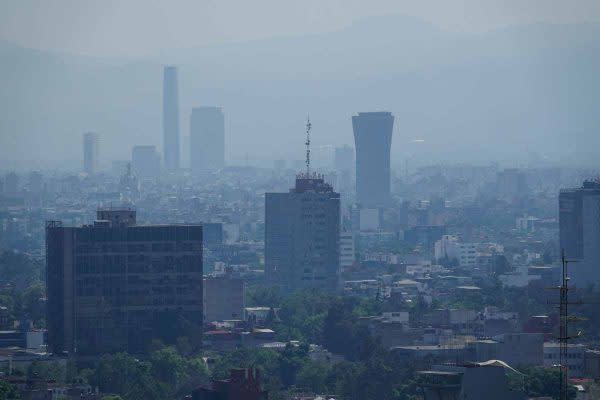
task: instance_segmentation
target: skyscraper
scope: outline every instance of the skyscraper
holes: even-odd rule
[[[390,152],[394,118],[390,112],[362,112],[352,117],[356,154],[356,181],[357,201],[362,207],[373,208],[386,206],[390,201]]]
[[[297,176],[295,188],[286,193],[266,193],[265,202],[265,277],[272,283],[281,285],[289,290],[305,287],[320,287],[332,289],[337,287],[340,269],[339,241],[340,237],[340,197],[324,179],[323,175],[302,173]]]
[[[100,210],[93,225],[78,227],[63,227],[61,221],[51,221],[46,223],[46,273],[48,344],[51,351],[56,354],[67,352],[71,355],[85,356],[116,352],[144,353],[155,338],[167,343],[174,343],[179,336],[188,336],[191,341],[200,337],[203,318],[202,269],[202,225],[136,225],[136,213],[132,210]]]
[[[579,286],[584,286],[591,283],[600,285],[600,181],[585,181],[580,188],[561,190],[559,196],[559,211],[560,247],[564,252],[567,259],[580,261],[570,266],[569,273],[573,283]]]
[[[223,168],[224,164],[225,141],[224,136],[224,116],[221,108],[217,107],[198,107],[192,109],[190,121],[190,158],[191,170],[195,173]]]
[[[164,163],[165,169],[169,172],[177,171],[180,167],[180,153],[179,130],[179,116],[178,89],[177,68],[173,66],[168,66],[164,68],[163,86],[163,141]]]
[[[92,132],[88,132],[83,134],[83,162],[84,172],[90,175],[94,175],[97,171],[98,166],[99,146],[99,138],[97,134]]]
[[[354,150],[351,146],[346,145],[335,148],[334,162],[336,171],[339,173],[346,171],[349,171],[355,168]]]
[[[5,176],[3,192],[10,195],[14,195],[18,193],[19,189],[19,177],[14,171],[9,173]]]
[[[160,172],[160,157],[154,145],[139,145],[132,148],[132,167],[134,172],[141,178],[150,178],[158,176]]]

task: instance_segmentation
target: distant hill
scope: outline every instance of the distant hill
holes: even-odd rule
[[[188,135],[190,108],[196,105],[222,105],[226,116],[228,156],[240,158],[246,153],[302,159],[303,125],[308,112],[313,122],[315,145],[353,143],[350,116],[358,111],[389,110],[396,116],[393,160],[398,163],[405,157],[435,161],[456,160],[482,162],[489,160],[526,161],[535,158],[569,162],[577,152],[577,162],[594,162],[600,143],[600,116],[596,94],[600,92],[600,24],[518,26],[479,34],[446,32],[424,22],[408,17],[381,17],[362,20],[341,31],[303,36],[278,38],[171,51],[148,58],[133,60],[105,60],[26,49],[0,42],[0,160],[78,160],[81,152],[81,133],[90,129],[102,134],[101,153],[113,159],[127,159],[132,144],[161,144],[162,64],[172,63],[180,66],[181,135]],[[414,138],[425,139],[418,147],[410,142]]]

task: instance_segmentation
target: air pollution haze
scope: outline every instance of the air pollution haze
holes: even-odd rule
[[[380,1],[368,6],[363,2],[261,2],[255,7],[243,2],[52,2],[23,1],[2,3],[0,55],[0,155],[7,167],[42,166],[76,167],[80,162],[81,132],[94,131],[101,136],[102,163],[128,158],[133,144],[162,146],[162,70],[165,65],[177,65],[179,72],[181,154],[186,157],[192,107],[220,106],[226,116],[226,158],[231,165],[249,159],[302,158],[303,120],[311,113],[315,146],[352,144],[351,116],[361,110],[390,111],[396,116],[391,163],[410,160],[527,163],[534,161],[558,164],[570,162],[588,164],[596,160],[600,116],[592,96],[600,91],[600,81],[596,76],[600,66],[600,8],[595,1],[582,1],[565,6],[562,2],[424,2],[424,6],[408,2]]]
[[[600,0],[525,0],[0,0],[0,399],[61,398],[75,400],[483,400],[600,399],[600,169],[598,165],[600,69]]]

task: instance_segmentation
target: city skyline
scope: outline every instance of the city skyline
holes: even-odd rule
[[[584,0],[569,4],[556,0],[403,0],[211,1],[77,0],[8,0],[0,4],[0,230],[0,398],[87,400],[539,400],[600,399],[600,176],[597,95],[600,91],[600,1]]]

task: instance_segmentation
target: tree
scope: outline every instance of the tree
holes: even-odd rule
[[[41,281],[43,278],[43,266],[40,261],[36,261],[25,255],[25,254],[12,251],[4,251],[0,256],[0,282],[12,284],[19,288],[23,289],[25,288],[34,281]]]
[[[7,381],[0,380],[0,400],[7,400],[20,399],[21,397],[17,389]]]
[[[313,393],[327,393],[327,377],[330,372],[329,368],[326,364],[310,361],[303,364],[297,374],[296,381],[296,385],[303,390]]]
[[[37,327],[41,321],[45,318],[43,307],[41,305],[41,299],[45,297],[45,286],[43,282],[33,282],[23,293],[21,299],[22,314],[32,320]]]
[[[248,288],[246,292],[246,302],[248,306],[257,306],[276,307],[280,307],[283,300],[280,288],[276,286],[264,287],[256,287]]]
[[[57,361],[51,363],[45,362],[34,361],[28,366],[27,371],[27,378],[34,378],[47,379],[54,380],[60,383],[65,383],[66,379],[66,368]]]
[[[100,391],[106,393],[113,393],[121,396],[127,400],[140,400],[144,399],[153,400],[160,400],[166,397],[165,389],[161,383],[157,381],[150,373],[151,367],[149,363],[140,361],[125,353],[118,353],[113,355],[106,355],[101,358],[94,374],[91,378],[91,385],[99,387]]]
[[[524,387],[526,395],[533,397],[549,396],[557,400],[560,387],[560,371],[556,368],[530,367],[521,371],[525,376],[523,377]],[[568,399],[575,399],[577,395],[576,389],[573,386],[569,386]],[[514,378],[513,378],[512,386],[514,386]]]

